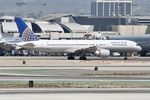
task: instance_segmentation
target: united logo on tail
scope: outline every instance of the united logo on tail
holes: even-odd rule
[[[15,21],[16,23],[20,34],[19,37],[20,37],[24,40],[22,41],[36,41],[40,39],[36,36],[38,35],[35,35],[35,34],[27,25],[21,18],[17,17],[16,16]]]
[[[28,28],[26,28],[23,33],[22,36],[23,40],[26,41],[37,41],[38,39],[38,37]]]

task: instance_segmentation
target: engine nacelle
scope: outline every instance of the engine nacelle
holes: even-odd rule
[[[105,58],[110,56],[110,51],[106,49],[98,49],[95,51],[95,55],[100,57]]]

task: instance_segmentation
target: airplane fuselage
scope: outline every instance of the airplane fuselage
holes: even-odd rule
[[[149,52],[150,52],[150,35],[144,35],[140,36],[108,36],[108,39],[111,40],[130,40],[136,42],[141,48],[142,46],[142,51],[139,53],[143,56],[146,56],[146,53]]]
[[[40,40],[38,41],[33,41],[17,43],[17,45],[25,49],[36,50],[36,51],[53,52],[65,52],[63,53],[73,52],[77,50],[83,49],[91,47],[96,47],[100,49],[107,49],[111,51],[112,52],[136,52],[141,50],[141,47],[136,44],[135,42],[123,40],[118,41],[114,40]]]

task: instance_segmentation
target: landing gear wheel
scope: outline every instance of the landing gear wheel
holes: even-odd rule
[[[127,56],[126,58],[125,56],[124,60],[128,60]]]
[[[78,59],[83,60],[87,60],[86,56],[82,56]]]
[[[68,56],[68,60],[75,60],[75,57],[73,56]]]

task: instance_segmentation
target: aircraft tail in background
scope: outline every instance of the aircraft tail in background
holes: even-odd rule
[[[20,17],[15,17],[15,21],[17,25],[20,35],[18,36],[22,38],[24,42],[29,41],[36,41],[40,39],[37,37],[37,36],[27,25]]]

